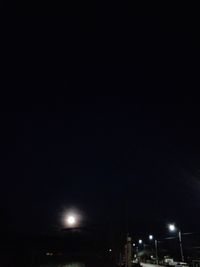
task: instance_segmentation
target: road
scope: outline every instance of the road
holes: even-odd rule
[[[84,264],[80,263],[70,263],[68,264],[46,264],[40,265],[37,267],[86,267]]]
[[[147,263],[141,263],[142,267],[163,267],[165,266],[152,264]]]
[[[110,264],[102,264],[97,261],[96,263],[85,263],[87,264],[79,263],[71,263],[63,264],[65,263],[61,264],[60,262],[60,264],[56,263],[49,264],[45,264],[33,265],[33,267],[116,267],[116,265]]]

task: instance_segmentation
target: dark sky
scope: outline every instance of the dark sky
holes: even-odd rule
[[[199,145],[198,105],[185,103],[181,104],[166,104],[140,103],[131,97],[109,96],[65,98],[58,97],[39,104],[31,103],[29,111],[6,113],[2,113],[2,118],[4,131],[1,140],[1,173],[2,179],[1,194],[3,210],[11,228],[24,231],[30,228],[34,230],[51,230],[59,226],[59,217],[64,208],[75,207],[85,213],[85,219],[95,224],[104,223],[111,221],[117,224],[123,221],[129,220],[164,223],[165,220],[176,220],[184,225],[191,222],[191,217],[198,213],[200,184],[199,175]]]
[[[121,225],[128,231],[129,225],[137,221],[146,224],[146,228],[155,223],[162,225],[171,220],[187,227],[195,227],[191,219],[198,214],[200,207],[200,193],[199,164],[200,154],[199,101],[190,90],[197,88],[196,47],[195,36],[191,31],[188,17],[172,15],[170,21],[168,16],[139,14],[136,16],[127,8],[127,17],[124,8],[119,19],[115,13],[112,21],[109,11],[102,22],[98,13],[84,19],[79,13],[68,16],[26,16],[18,11],[16,23],[16,41],[17,59],[14,64],[14,73],[3,85],[6,93],[15,89],[15,93],[9,93],[2,97],[1,130],[1,186],[0,190],[1,200],[1,229],[11,232],[25,233],[49,231],[58,229],[60,214],[66,207],[75,207],[85,214],[85,219],[88,224],[110,224]],[[86,94],[87,89],[92,89],[92,94]],[[199,225],[199,220],[196,216],[195,224]],[[21,93],[22,88],[26,93]]]

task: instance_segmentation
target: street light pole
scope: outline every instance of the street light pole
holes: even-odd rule
[[[182,234],[180,229],[179,228],[178,230],[174,224],[169,224],[168,226],[170,231],[173,231],[171,232],[179,230],[178,231],[178,236],[180,249],[181,259],[182,262],[184,262],[183,245],[182,247]]]
[[[155,238],[154,245],[155,243],[155,254],[156,260],[156,264],[158,264],[158,242]],[[154,238],[154,237],[151,233],[151,235],[149,235],[149,239],[151,242]]]
[[[155,238],[155,250],[156,260],[156,264],[158,264],[158,242]]]
[[[183,251],[182,240],[182,236],[180,228],[178,233],[179,241],[181,255],[181,259],[183,263],[184,261],[184,256]]]

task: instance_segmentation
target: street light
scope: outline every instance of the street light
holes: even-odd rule
[[[158,242],[155,238],[155,252],[156,260],[156,264],[158,264]],[[149,235],[149,239],[151,242],[154,238],[153,235]]]
[[[140,246],[136,246],[136,253],[138,261],[139,262],[140,262],[139,249]],[[139,239],[138,242],[139,245],[142,245],[143,243],[142,239]]]
[[[168,227],[169,231],[173,232],[176,231],[176,226],[173,224],[169,224]]]
[[[149,235],[149,240],[153,240],[153,235]]]
[[[169,224],[168,227],[169,231],[173,232],[178,231],[178,236],[180,249],[181,259],[183,263],[184,261],[183,247],[182,245],[182,237],[181,230],[176,227],[175,224]]]

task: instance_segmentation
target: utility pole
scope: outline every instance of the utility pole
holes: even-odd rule
[[[132,262],[132,250],[131,241],[131,237],[127,236],[127,242],[125,246],[125,267],[131,267],[132,263],[131,260]]]
[[[184,261],[184,256],[183,252],[182,239],[181,231],[180,229],[178,233],[179,241],[181,255],[181,259],[183,263]]]
[[[155,251],[156,261],[157,266],[158,264],[158,242],[155,238]]]
[[[180,228],[178,230],[174,224],[169,224],[168,227],[171,232],[178,231],[178,235],[180,250],[181,257],[181,261],[184,262],[183,245],[182,247],[182,234]]]

